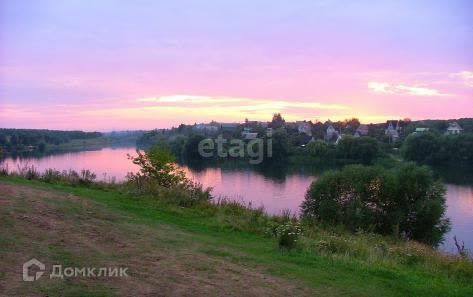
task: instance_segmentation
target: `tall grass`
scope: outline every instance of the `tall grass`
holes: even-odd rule
[[[9,168],[8,164],[4,165],[2,165],[4,164],[0,165],[0,176],[8,176],[10,172],[9,173]]]
[[[49,183],[61,183],[69,185],[81,185],[85,186],[89,185],[96,184],[96,175],[89,170],[84,169],[79,172],[70,169],[70,170],[59,171],[54,169],[47,169],[42,173],[39,172],[35,166],[26,164],[22,166],[18,166],[16,171],[9,171],[7,166],[0,169],[0,174],[7,176],[15,176],[23,178],[30,180],[38,180]]]

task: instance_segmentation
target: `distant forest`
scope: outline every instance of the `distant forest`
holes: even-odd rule
[[[98,132],[68,131],[48,130],[26,129],[8,129],[0,128],[0,148],[7,152],[17,151],[34,150],[44,151],[48,145],[60,145],[75,140],[87,140],[97,138],[102,136],[102,133]]]

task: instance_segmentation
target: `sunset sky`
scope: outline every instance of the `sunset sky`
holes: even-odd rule
[[[280,111],[287,120],[337,120],[355,116],[367,123],[409,117],[413,119],[473,117],[473,0],[375,1],[298,0],[152,1],[40,1],[0,0],[0,127],[98,130],[163,128],[184,123],[216,121],[270,120],[272,113]]]

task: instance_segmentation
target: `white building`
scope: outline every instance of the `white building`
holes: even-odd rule
[[[326,138],[328,139],[332,138],[334,134],[338,134],[338,133],[335,128],[331,125],[329,125],[326,131]]]
[[[250,132],[248,133],[242,133],[245,140],[252,140],[257,138],[258,133],[254,132]]]
[[[387,122],[388,125],[386,129],[385,130],[385,135],[389,137],[392,142],[394,142],[398,140],[400,135],[400,131],[401,129],[399,123],[399,121],[392,121],[392,120]]]
[[[447,129],[446,134],[455,135],[453,134],[458,134],[462,133],[463,130],[460,125],[456,122],[451,122],[450,124],[449,122],[449,127]]]
[[[200,131],[211,132],[216,132],[218,131],[218,127],[210,124],[206,124],[202,123],[201,124],[197,124],[194,126],[194,130]]]
[[[331,125],[328,126],[326,133],[326,141],[329,143],[335,144],[336,145],[341,141],[342,137],[341,133],[340,133]]]
[[[307,135],[308,136],[312,136],[312,127],[310,123],[309,122],[305,122],[299,121],[295,123],[297,123],[297,128],[299,133],[302,133]]]

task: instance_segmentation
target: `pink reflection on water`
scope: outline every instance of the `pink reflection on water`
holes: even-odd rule
[[[449,217],[451,222],[451,230],[444,236],[445,240],[441,247],[442,250],[449,252],[456,252],[456,248],[454,244],[453,236],[456,235],[458,240],[464,241],[466,247],[470,249],[473,253],[473,187],[469,186],[450,185],[446,185],[447,190],[446,194],[447,212],[447,217]]]
[[[258,207],[263,206],[266,212],[273,214],[279,214],[283,210],[288,209],[294,214],[298,214],[300,205],[307,189],[311,183],[315,178],[311,176],[297,175],[291,175],[286,177],[283,182],[275,181],[258,174],[253,171],[241,169],[236,171],[217,168],[207,168],[200,172],[196,172],[184,167],[186,175],[203,184],[213,188],[213,194],[217,197],[222,196],[230,199],[244,202],[247,204],[251,202],[252,207]]]
[[[10,171],[17,171],[18,167],[22,167],[26,165],[35,167],[40,173],[45,170],[51,168],[61,171],[70,169],[78,171],[84,169],[88,169],[96,174],[98,180],[108,180],[113,177],[118,181],[123,181],[128,172],[136,172],[139,168],[127,158],[127,154],[136,154],[134,148],[104,148],[100,150],[73,152],[46,156],[38,158],[33,157],[17,158],[8,158],[4,160],[2,164],[7,165]]]

